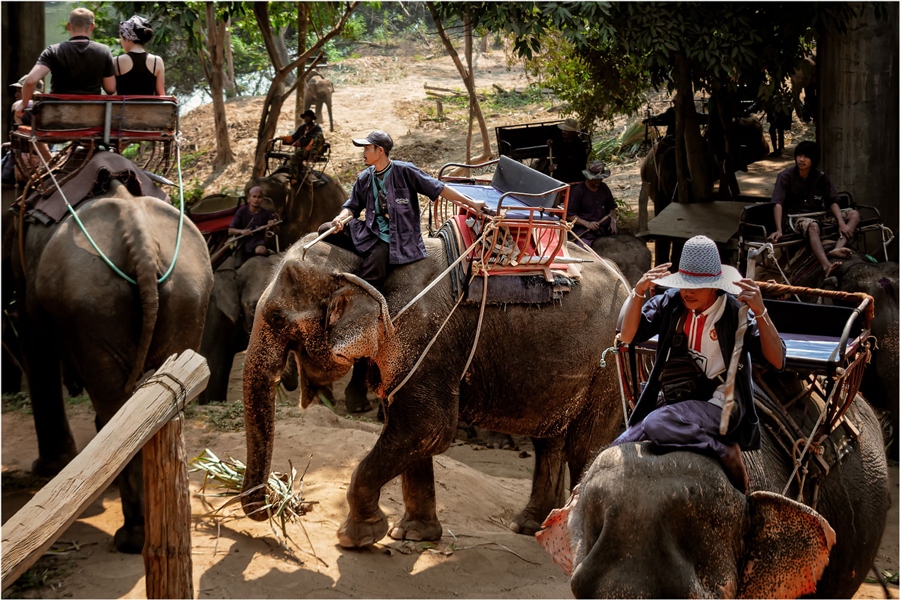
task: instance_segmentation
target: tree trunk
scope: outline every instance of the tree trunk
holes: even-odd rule
[[[282,27],[274,38],[275,44],[281,60],[281,64],[284,65],[290,63],[290,56],[285,41],[285,34],[287,30],[287,27]],[[284,81],[284,85],[291,87],[296,79],[293,73],[289,72]]]
[[[207,2],[206,7],[208,48],[210,61],[210,65],[208,73],[208,81],[214,109],[214,119],[217,150],[213,166],[214,170],[219,170],[233,162],[235,157],[230,145],[224,99],[224,45],[225,23],[216,19],[214,2]]]
[[[2,70],[5,80],[2,85],[2,107],[5,112],[2,121],[2,141],[8,141],[12,119],[9,108],[14,101],[14,90],[8,86],[15,83],[24,75],[28,74],[45,46],[45,2],[2,2],[2,25]]]
[[[433,4],[434,3],[427,2],[428,9],[432,16],[438,33],[447,51],[457,68],[469,94],[470,110],[470,124],[472,119],[472,111],[477,119],[481,131],[483,148],[482,155],[472,160],[476,164],[490,159],[492,152],[488,131],[475,90],[474,81],[474,74],[471,68],[467,70],[462,63],[447,34]],[[467,60],[471,66],[471,34],[468,38],[468,53]]]
[[[681,128],[677,126],[678,120],[676,119],[676,135],[678,139],[683,140],[685,157],[690,179],[690,191],[682,185],[682,180],[679,176],[679,190],[678,194],[679,202],[702,201],[709,199],[711,195],[712,187],[706,161],[706,152],[699,128],[699,122],[694,104],[693,89],[689,61],[680,53],[676,53],[676,117],[681,116]]]
[[[225,32],[224,43],[227,71],[227,75],[225,81],[225,90],[228,98],[233,98],[236,94],[236,86],[233,57],[233,50],[231,40],[231,18],[229,16],[225,23]]]
[[[309,22],[309,5],[305,2],[298,2],[297,7],[298,11],[297,18],[298,39],[297,54],[299,56],[304,54],[306,50],[306,40],[308,32]],[[301,84],[298,84],[298,89],[295,95],[295,106],[294,125],[296,129],[302,122],[301,113],[303,112],[305,92],[305,81]],[[305,68],[304,64],[297,68],[296,75],[297,79],[303,81]]]
[[[856,202],[873,205],[879,210],[883,224],[897,234],[899,226],[897,197],[900,193],[900,178],[898,174],[898,72],[898,5],[890,3],[883,5],[888,17],[884,20],[876,20],[871,7],[848,23],[846,35],[829,28],[820,39],[817,54],[820,112],[816,119],[817,131],[822,151],[821,167],[839,191],[849,191]],[[897,240],[888,247],[888,259],[896,261],[898,256]],[[881,261],[881,252],[871,252]]]
[[[275,37],[271,29],[267,2],[253,2],[253,12],[263,38],[267,53],[276,73],[265,99],[257,135],[257,141],[252,177],[261,177],[265,170],[266,165],[265,150],[268,140],[274,137],[283,104],[287,98],[297,87],[305,82],[306,73],[310,69],[305,69],[302,74],[289,89],[285,90],[285,80],[295,69],[302,68],[308,58],[317,54],[326,43],[341,32],[353,11],[360,4],[357,0],[348,4],[337,24],[327,33],[318,39],[314,45],[288,64],[283,63],[276,44]],[[316,66],[314,61],[310,68]]]

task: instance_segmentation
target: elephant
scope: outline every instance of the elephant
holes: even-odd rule
[[[651,264],[651,254],[645,242],[633,236],[624,234],[600,237],[593,241],[591,247],[597,254],[604,258],[613,260],[631,285],[634,286],[643,274],[650,270]]]
[[[380,292],[354,274],[362,260],[354,254],[325,242],[311,247],[304,261],[298,244],[290,249],[258,305],[245,362],[244,391],[247,456],[244,490],[251,490],[267,477],[273,450],[275,381],[289,350],[298,355],[302,407],[311,403],[311,385],[326,385],[347,374],[356,359],[368,358],[368,384],[383,401],[385,424],[378,441],[353,472],[347,495],[350,512],[338,531],[338,543],[345,548],[370,546],[389,532],[387,518],[378,505],[381,487],[401,474],[406,512],[389,533],[394,539],[437,540],[443,533],[436,512],[432,457],[448,449],[460,420],[498,432],[532,436],[536,454],[531,495],[527,506],[512,519],[511,530],[531,535],[551,509],[564,502],[565,463],[573,486],[594,452],[614,437],[623,418],[614,369],[601,369],[599,348],[613,345],[615,321],[630,287],[619,274],[601,263],[585,263],[580,281],[559,301],[541,305],[486,305],[478,342],[479,303],[456,305],[450,280],[444,277],[400,316],[392,317],[447,268],[448,258],[440,239],[425,238],[428,257],[393,269]],[[244,511],[253,518],[266,518],[253,509],[263,497],[257,490],[242,498]],[[590,259],[587,252],[570,243],[567,250],[576,258]],[[472,362],[466,361],[475,344]]]
[[[322,118],[322,105],[327,106],[329,119],[329,131],[334,132],[332,109],[332,96],[334,89],[332,82],[328,79],[315,72],[308,77],[305,89],[304,102],[304,111],[309,110],[311,106],[315,105],[315,112],[317,121],[321,124]]]
[[[132,284],[114,272],[93,249],[73,218],[52,225],[28,224],[22,247],[13,243],[10,259],[19,311],[19,328],[40,453],[31,470],[38,475],[53,475],[74,458],[78,451],[65,415],[59,368],[63,361],[73,366],[95,409],[98,429],[108,422],[135,390],[137,382],[147,370],[157,368],[172,354],[199,348],[213,278],[206,244],[197,227],[185,218],[177,261],[174,256],[180,214],[170,203],[152,197],[132,195],[119,180],[111,180],[109,190],[81,203],[77,213],[85,229],[114,265],[137,282]],[[120,552],[141,553],[144,541],[142,458],[141,452],[128,463],[118,478],[125,524],[115,533],[115,545]],[[174,268],[162,283],[157,282],[175,260]]]
[[[282,253],[266,256],[253,256],[235,270],[228,261],[215,271],[214,280],[200,346],[200,353],[207,359],[210,372],[209,384],[198,397],[198,403],[204,405],[210,402],[222,402],[226,400],[229,377],[235,354],[246,349],[258,300],[268,283],[274,270],[283,257]],[[297,377],[294,361],[288,360],[280,381],[289,392],[297,388]]]
[[[834,465],[820,486],[815,509],[781,495],[794,467],[791,457],[783,453],[767,428],[762,427],[762,449],[744,454],[750,481],[749,494],[744,496],[729,482],[717,459],[693,452],[657,453],[650,442],[621,444],[600,452],[582,478],[574,501],[548,519],[548,527],[537,535],[539,542],[558,557],[567,542],[571,561],[556,561],[571,571],[571,589],[578,598],[654,597],[661,598],[693,597],[784,598],[808,594],[826,598],[850,598],[871,569],[881,540],[890,503],[888,473],[878,421],[866,402],[858,395],[848,410],[849,421],[859,426],[860,433],[847,456]]]
[[[307,233],[315,232],[322,223],[332,220],[340,211],[348,196],[339,184],[326,174],[318,174],[322,182],[317,184],[307,181],[297,191],[290,184],[288,173],[281,172],[265,177],[251,178],[245,187],[245,196],[254,185],[262,187],[264,196],[272,201],[275,211],[282,219],[279,236],[282,251]]]

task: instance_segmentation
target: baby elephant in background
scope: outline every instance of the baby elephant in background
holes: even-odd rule
[[[829,598],[851,598],[872,567],[883,533],[889,504],[888,473],[879,424],[870,406],[858,396],[847,412],[850,422],[859,424],[860,434],[845,460],[834,465],[819,490],[816,510],[780,495],[793,470],[790,457],[784,456],[766,427],[762,428],[762,450],[745,453],[750,480],[750,493],[745,497],[731,484],[715,459],[685,451],[658,454],[648,442],[623,444],[603,451],[588,469],[566,508],[552,512],[536,538],[571,577],[572,592],[579,598],[666,597],[733,597],[742,598],[811,596]],[[796,484],[787,493],[796,497]]]

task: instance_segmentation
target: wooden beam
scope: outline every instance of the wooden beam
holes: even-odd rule
[[[210,373],[205,358],[188,349],[180,355],[170,357],[134,394],[79,455],[2,526],[2,586],[4,590],[32,565],[109,485],[127,463],[163,426],[184,409],[185,404],[205,389]]]

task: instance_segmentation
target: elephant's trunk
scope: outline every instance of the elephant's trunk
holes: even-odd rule
[[[276,380],[284,366],[286,351],[284,342],[258,313],[246,355],[243,375],[244,415],[247,440],[247,465],[242,492],[264,485],[242,498],[242,505],[246,514],[257,521],[267,519],[265,485],[268,479],[274,442],[274,427]]]

